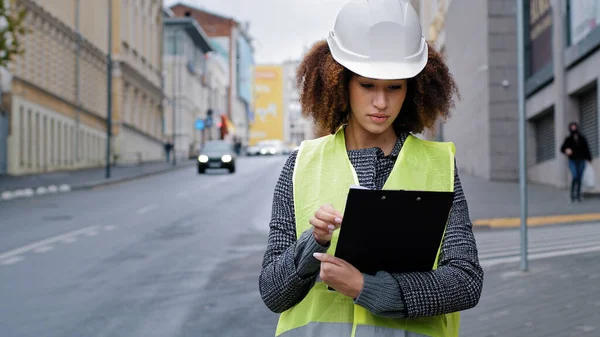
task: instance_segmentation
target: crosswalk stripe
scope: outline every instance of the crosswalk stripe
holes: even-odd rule
[[[556,256],[567,255],[596,251],[600,251],[600,223],[591,223],[593,224],[570,225],[555,227],[539,227],[528,231],[528,256],[533,259],[538,259]],[[519,259],[521,251],[519,230],[512,230],[504,232],[483,232],[475,233],[479,254],[479,259],[482,265],[489,266],[500,263],[517,262]]]
[[[560,240],[553,241],[543,240],[545,241],[534,240],[530,240],[528,246],[531,250],[531,248],[547,247],[549,242],[554,242],[557,244],[562,244],[566,243],[573,244],[584,244],[590,242],[598,242],[599,238],[590,237],[590,234],[585,236],[577,237],[575,241],[573,237],[569,238],[570,240],[565,241],[564,238]],[[485,253],[492,253],[505,251],[509,250],[520,249],[520,244],[517,239],[509,245],[505,245],[491,246],[486,245],[485,249]]]
[[[575,248],[592,247],[600,246],[600,240],[596,240],[594,241],[590,241],[586,243],[583,242],[575,244],[571,243],[560,245],[545,246],[541,246],[537,248],[528,247],[528,253],[531,254],[544,252]],[[503,257],[520,254],[520,248],[518,248],[509,250],[491,253],[480,254],[479,258],[483,260],[488,259],[494,258]]]

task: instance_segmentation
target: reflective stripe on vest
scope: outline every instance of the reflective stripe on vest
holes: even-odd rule
[[[352,335],[353,323],[328,323],[313,322],[295,329],[289,330],[280,335],[282,337],[299,337],[322,336],[348,336]],[[408,331],[376,326],[362,325],[357,325],[355,330],[356,336],[360,336],[371,337],[375,336],[380,337],[428,337],[428,336],[421,334]]]
[[[375,316],[366,309],[354,303],[352,299],[337,292],[328,290],[326,285],[318,280],[302,301],[281,314],[276,331],[277,336],[309,337],[324,336],[350,337],[393,336],[414,336],[453,337],[458,336],[459,326],[459,313],[412,319],[398,319]],[[336,134],[303,142],[298,153],[293,174],[293,188],[297,238],[310,227],[309,219],[322,204],[330,203],[343,214],[347,195],[350,185],[359,184],[356,173],[348,158],[345,142],[344,128],[340,128]],[[454,191],[454,145],[450,143],[424,141],[409,135],[404,144],[393,168],[383,188],[393,190]],[[328,253],[334,256],[339,232],[335,231],[333,235]],[[438,268],[436,259],[433,269]]]

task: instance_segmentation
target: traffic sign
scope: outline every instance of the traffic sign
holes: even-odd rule
[[[200,119],[197,119],[195,123],[195,128],[198,130],[203,130],[205,128],[205,124],[204,120]]]

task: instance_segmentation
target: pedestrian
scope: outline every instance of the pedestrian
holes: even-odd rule
[[[338,337],[393,336],[459,336],[459,312],[474,307],[478,302],[482,291],[483,273],[479,260],[466,200],[455,165],[453,144],[421,140],[413,135],[434,127],[437,119],[448,117],[458,90],[441,54],[424,40],[416,10],[406,2],[398,0],[362,0],[345,5],[338,14],[334,27],[327,40],[318,42],[308,51],[298,68],[297,75],[302,111],[316,122],[319,129],[326,130],[329,135],[302,142],[299,150],[292,153],[285,164],[275,188],[269,236],[259,279],[259,289],[263,301],[272,312],[281,313],[275,336],[334,336]],[[357,184],[370,189],[382,189],[384,184],[395,189],[454,192],[454,199],[436,266],[431,271],[394,274],[382,271],[372,275],[363,274],[347,262],[333,256],[344,214],[343,209],[350,185]],[[422,225],[398,213],[389,220],[404,226]],[[377,232],[377,224],[365,224]]]
[[[588,161],[591,165],[592,158],[588,143],[585,137],[579,132],[579,128],[577,122],[571,122],[569,125],[569,130],[570,134],[565,139],[561,147],[561,152],[565,154],[568,158],[568,162],[572,177],[572,180],[570,194],[570,202],[574,202],[576,201],[581,202],[581,190],[582,180],[586,164],[585,161]]]
[[[241,153],[242,144],[241,139],[239,136],[235,136],[234,139],[234,147],[236,155],[238,155],[238,157]]]
[[[164,145],[165,152],[166,158],[166,162],[169,163],[170,161],[170,154],[173,148],[173,144],[169,141],[167,141]]]

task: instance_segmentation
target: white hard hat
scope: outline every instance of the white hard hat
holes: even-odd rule
[[[346,4],[339,12],[333,29],[328,36],[327,41],[333,58],[339,63],[351,71],[364,77],[378,79],[403,79],[415,77],[424,69],[428,58],[428,47],[422,32],[419,17],[415,10],[408,2],[400,0],[362,0]]]

